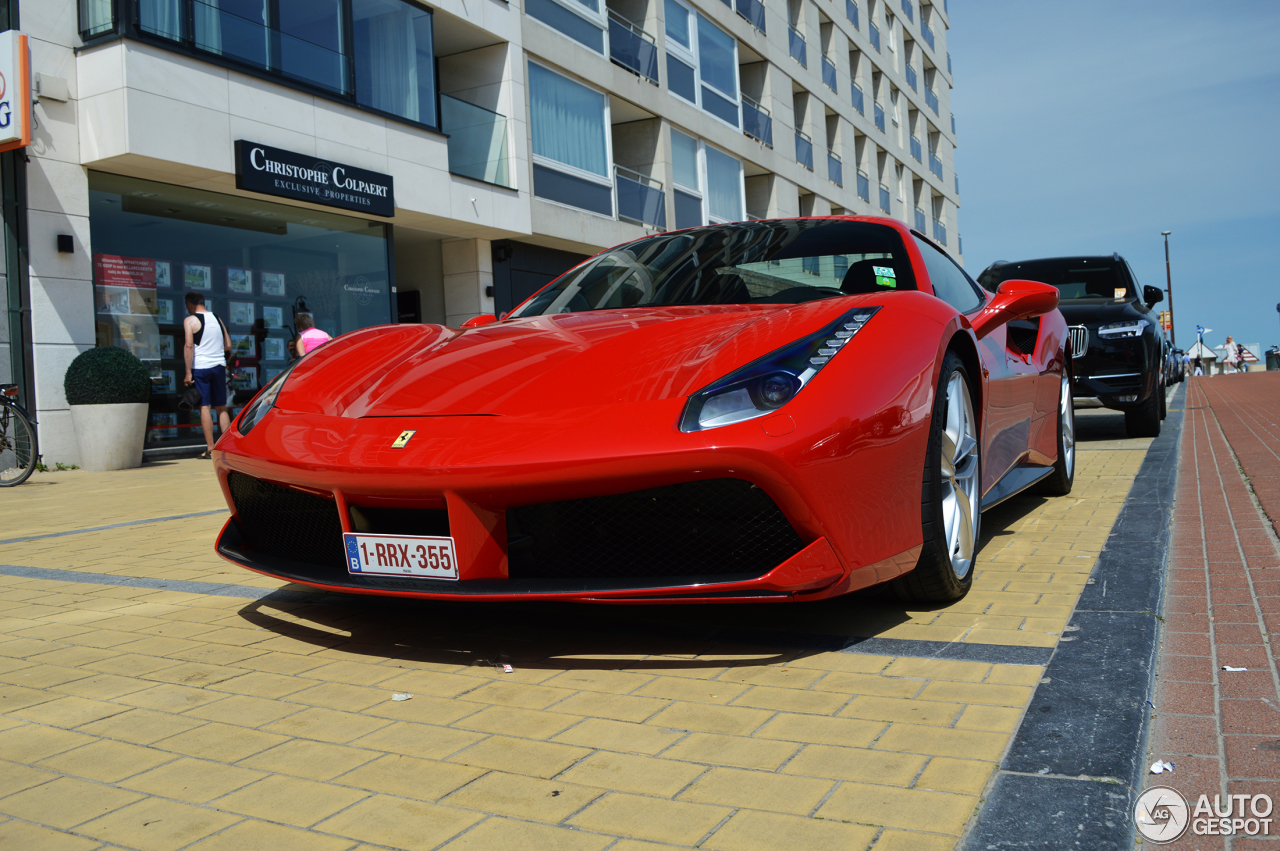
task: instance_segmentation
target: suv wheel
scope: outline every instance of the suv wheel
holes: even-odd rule
[[[1136,408],[1125,411],[1125,421],[1126,431],[1129,437],[1158,437],[1161,430],[1161,412],[1164,396],[1158,385],[1149,396]]]

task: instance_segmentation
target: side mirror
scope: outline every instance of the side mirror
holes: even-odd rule
[[[1149,308],[1162,301],[1164,296],[1164,291],[1160,288],[1152,286],[1143,286],[1144,303]]]
[[[462,323],[460,327],[465,329],[479,327],[499,321],[494,314],[483,314],[472,318]]]
[[[1059,300],[1059,292],[1056,287],[1039,282],[1017,279],[1004,281],[999,287],[995,296],[988,304],[970,323],[978,338],[983,338],[997,328],[1009,322],[1041,316],[1057,308]]]

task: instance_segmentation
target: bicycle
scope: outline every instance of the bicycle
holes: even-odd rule
[[[16,486],[24,482],[34,471],[39,457],[36,433],[26,412],[16,400],[19,391],[16,385],[0,383],[0,487]]]

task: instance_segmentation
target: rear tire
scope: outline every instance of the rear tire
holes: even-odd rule
[[[1051,474],[1042,481],[1037,490],[1042,493],[1058,496],[1069,494],[1073,487],[1075,460],[1074,408],[1069,375],[1064,369],[1060,394],[1060,401],[1058,411],[1058,457]]]
[[[1158,437],[1161,430],[1161,422],[1160,409],[1163,396],[1158,386],[1139,407],[1125,412],[1125,425],[1128,436],[1132,438],[1147,437]]]
[[[16,486],[24,482],[34,471],[37,460],[35,433],[26,419],[18,409],[0,403],[0,487]]]
[[[912,571],[894,580],[893,587],[899,598],[913,602],[934,603],[955,601],[965,596],[971,587],[980,526],[981,444],[977,420],[974,415],[968,374],[959,355],[949,351],[944,359],[931,417],[923,477],[921,511],[923,546],[917,565]]]
[[[1162,383],[1159,388],[1159,417],[1161,421],[1165,420],[1167,416],[1167,385]]]

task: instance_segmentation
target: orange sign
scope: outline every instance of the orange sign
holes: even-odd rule
[[[0,152],[26,147],[31,143],[32,119],[30,69],[30,60],[27,36],[15,30],[0,33]]]

